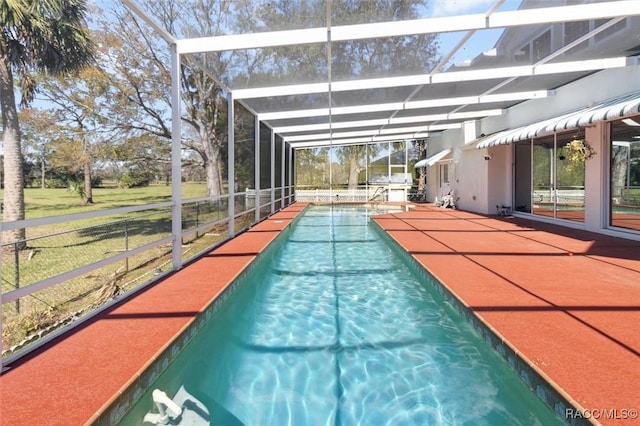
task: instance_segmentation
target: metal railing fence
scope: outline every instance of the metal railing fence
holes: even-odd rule
[[[281,188],[260,191],[258,208],[254,189],[235,194],[233,230],[230,230],[229,195],[183,200],[181,207],[181,235],[172,235],[172,202],[167,202],[62,216],[56,216],[2,223],[2,231],[25,228],[27,237],[22,241],[2,242],[1,272],[2,330],[2,364],[7,364],[50,340],[67,329],[71,323],[77,323],[151,283],[173,270],[172,249],[175,238],[181,238],[180,258],[183,263],[205,253],[237,233],[241,232],[291,202],[291,197],[279,198],[284,192]],[[22,243],[26,243],[26,249],[17,249]]]

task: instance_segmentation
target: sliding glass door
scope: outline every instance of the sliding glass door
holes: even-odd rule
[[[569,143],[575,139],[575,133],[565,133],[538,138],[528,141],[516,143],[514,147],[515,163],[514,202],[515,210],[522,212],[561,219],[584,222],[585,200],[585,170],[583,161],[574,161],[567,147]]]
[[[615,121],[610,124],[610,203],[610,226],[635,230],[640,230],[640,116]]]

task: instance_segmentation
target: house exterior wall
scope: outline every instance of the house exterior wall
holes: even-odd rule
[[[491,147],[487,149],[475,149],[465,145],[465,134],[463,130],[444,131],[427,150],[428,157],[446,148],[462,150],[459,160],[454,166],[450,186],[458,199],[457,204],[458,208],[484,214],[496,214],[496,205],[512,207],[513,191],[513,148],[511,144]],[[554,96],[524,102],[511,108],[502,116],[490,117],[478,122],[476,133],[490,134],[502,130],[515,128],[589,107],[602,101],[640,90],[640,66],[628,66],[599,72],[557,89]],[[585,162],[585,223],[565,222],[567,226],[578,227],[599,232],[628,237],[627,233],[607,229],[606,201],[608,196],[608,139],[606,133],[607,125],[601,122],[585,129],[587,139],[597,152],[596,157]],[[428,170],[427,188],[428,200],[443,194],[443,188],[438,186],[438,163]],[[484,160],[485,155],[490,155],[492,160]],[[533,216],[541,221],[547,219]]]
[[[455,194],[458,198],[457,205],[460,209],[472,211],[488,211],[489,193],[488,167],[489,161],[484,160],[484,153],[476,149],[468,149],[463,151],[457,164],[455,164],[456,185]]]
[[[596,157],[585,162],[585,226],[587,229],[598,230],[606,225],[606,205],[603,201],[608,195],[607,183],[608,165],[609,159],[607,153],[607,139],[604,131],[607,126],[603,122],[599,122],[595,127],[586,128],[585,137],[596,151]]]
[[[553,96],[525,101],[506,110],[504,114],[466,123],[462,129],[444,131],[437,137],[428,139],[427,157],[448,148],[461,151],[452,164],[450,187],[455,193],[458,208],[485,214],[496,214],[496,206],[509,206],[513,212],[519,207],[514,204],[514,150],[512,144],[476,149],[469,142],[485,135],[516,128],[584,109],[607,100],[640,91],[640,60],[634,66],[630,58],[630,66],[605,70],[588,75],[578,75],[575,81],[555,89]],[[585,23],[572,23],[508,28],[496,43],[494,55],[481,55],[473,60],[471,66],[476,68],[532,64],[544,58],[536,58],[535,43],[548,34],[549,54],[594,29],[599,23],[592,21]],[[584,129],[585,137],[596,152],[596,156],[585,163],[585,222],[572,222],[532,215],[527,217],[545,221],[552,220],[566,225],[629,238],[629,232],[608,229],[609,171],[609,147],[608,124],[600,122]],[[637,37],[637,29],[640,25],[640,16],[626,18],[550,61],[578,61],[596,51],[605,53],[611,50],[624,51],[631,56],[640,53]],[[440,163],[428,168],[427,191],[429,201],[443,193],[438,174]],[[521,9],[549,6],[559,6],[574,3],[567,0],[524,0]],[[522,88],[527,87],[527,80],[522,78]],[[519,177],[527,184],[525,177]]]

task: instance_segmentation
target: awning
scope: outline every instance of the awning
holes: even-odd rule
[[[445,149],[432,156],[417,162],[414,167],[417,168],[432,166],[437,162],[441,160],[451,152],[451,149]]]
[[[476,148],[481,149],[497,145],[507,144],[540,136],[547,133],[547,128],[559,120],[566,118],[575,113],[570,113],[560,117],[556,117],[511,130],[500,132],[477,144]]]
[[[592,107],[573,112],[538,122],[512,130],[497,133],[478,143],[475,147],[480,149],[502,144],[507,144],[540,136],[564,130],[568,130],[591,125],[599,121],[608,120],[640,112],[640,92],[635,92],[630,94],[612,99],[598,104]]]
[[[599,121],[609,120],[640,112],[640,92],[636,92],[631,94],[604,102],[591,108],[586,109],[574,114],[569,117],[559,120],[551,126],[547,127],[548,132],[587,126],[595,123]]]
[[[469,147],[473,147],[475,145],[476,148],[482,148],[487,146],[487,143],[494,141],[507,134],[511,132],[511,130],[504,130],[500,131],[487,135],[483,135],[469,142],[465,143],[465,146]],[[482,146],[478,145],[482,144]]]

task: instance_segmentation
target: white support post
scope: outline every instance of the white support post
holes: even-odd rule
[[[288,176],[288,194],[287,203],[288,205],[292,203],[292,187],[293,189],[292,180],[292,171],[294,166],[293,161],[293,150],[290,144],[288,144],[287,155],[288,153],[289,163],[288,161],[289,166],[287,170]]]
[[[368,184],[369,178],[368,174],[369,164],[369,143],[368,141],[365,145],[365,186],[366,200],[368,203],[369,199],[369,191]]]
[[[2,298],[2,291],[0,287],[0,337],[3,333],[2,310],[3,305]],[[3,347],[2,338],[0,338],[0,375],[3,370],[3,363],[1,353],[2,355]],[[2,229],[2,223],[0,220],[0,243],[3,242],[1,237],[2,233],[1,227]],[[2,249],[0,244],[0,267],[2,264]],[[2,278],[1,267],[0,270],[0,282],[2,282]]]
[[[283,139],[282,141],[281,158],[281,180],[280,184],[281,190],[281,199],[280,208],[284,208],[285,206],[285,171],[286,173],[285,166],[286,144]]]
[[[233,95],[230,91],[227,96],[228,120],[228,198],[228,233],[229,237],[235,237],[235,153],[234,116],[234,100]]]
[[[275,133],[271,129],[271,159],[270,163],[271,167],[270,168],[271,174],[270,178],[271,198],[271,213],[273,214],[275,211]]]
[[[260,122],[256,114],[254,122],[255,123],[254,140],[254,161],[255,163],[254,167],[255,173],[254,180],[255,184],[254,184],[256,192],[255,195],[255,222],[259,222],[261,217],[260,210],[261,199],[260,195],[261,191],[260,174],[261,167],[260,162],[260,141],[261,143],[260,134]]]
[[[405,147],[404,166],[403,170],[404,178],[404,197],[403,201],[406,202],[408,201],[408,184],[412,184],[410,185],[413,186],[413,180],[412,178],[410,182],[407,182],[408,166],[408,161],[409,145],[410,141],[405,139],[404,143]]]
[[[290,203],[295,202],[295,188],[296,186],[294,180],[297,175],[297,171],[295,159],[295,150],[291,144],[290,146],[290,181],[289,179],[290,185]]]
[[[181,254],[182,244],[182,209],[181,186],[181,119],[180,82],[180,56],[177,52],[175,44],[171,44],[171,83],[172,117],[171,156],[172,200],[173,204],[172,209],[172,234],[173,238],[172,255],[172,261],[173,269],[178,271],[182,266]]]

